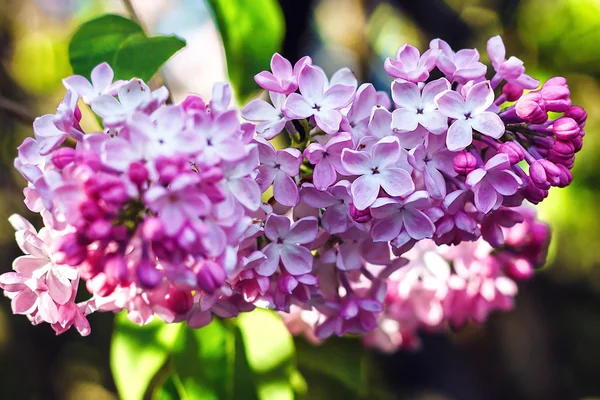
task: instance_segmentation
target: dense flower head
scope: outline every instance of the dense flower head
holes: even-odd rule
[[[552,188],[570,185],[575,154],[581,149],[587,115],[581,107],[572,105],[566,80],[558,76],[541,85],[527,74],[521,60],[507,56],[502,40],[496,36],[487,43],[491,67],[484,66],[476,49],[455,50],[438,38],[423,53],[408,44],[401,47],[394,58],[387,58],[383,69],[393,78],[389,95],[368,83],[361,84],[347,67],[328,77],[308,56],[293,64],[277,53],[272,57],[271,70],[259,73],[254,79],[269,95],[251,101],[239,110],[232,106],[230,85],[216,84],[209,102],[191,94],[180,104],[167,104],[167,89],[152,90],[140,79],[114,82],[111,67],[102,63],[91,73],[91,82],[79,75],[65,79],[66,95],[55,112],[34,121],[34,135],[19,146],[15,166],[29,183],[24,191],[27,207],[42,215],[45,226],[39,233],[21,217],[10,217],[25,255],[15,261],[14,271],[0,276],[0,286],[12,300],[14,312],[27,315],[34,323],[49,322],[58,334],[74,325],[83,335],[90,331],[86,316],[92,312],[126,310],[131,320],[143,325],[156,316],[169,323],[183,321],[197,329],[209,323],[214,315],[225,318],[263,306],[281,312],[292,331],[318,342],[331,335],[362,334],[366,343],[386,351],[418,345],[418,331],[483,322],[491,311],[511,309],[519,280],[529,278],[544,258],[550,232],[523,203],[540,203]],[[83,132],[79,106],[90,108],[103,124],[103,132]],[[80,279],[91,296],[83,302],[74,302]]]

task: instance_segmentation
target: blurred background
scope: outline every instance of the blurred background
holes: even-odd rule
[[[292,62],[307,54],[329,73],[348,65],[362,81],[370,81],[385,90],[390,82],[382,67],[384,58],[391,56],[405,42],[424,49],[435,36],[445,39],[454,48],[477,47],[486,63],[485,44],[490,35],[502,34],[508,54],[524,59],[529,74],[541,80],[560,74],[568,79],[574,104],[585,107],[589,116],[584,149],[577,157],[573,184],[566,189],[554,189],[540,208],[541,217],[553,226],[553,238],[548,261],[531,282],[522,284],[514,312],[493,315],[485,326],[468,326],[460,332],[423,335],[423,348],[417,352],[402,351],[389,355],[363,350],[355,339],[332,340],[315,350],[301,338],[296,339],[298,366],[307,386],[306,399],[359,398],[355,384],[376,386],[368,398],[417,399],[600,399],[600,206],[600,170],[595,163],[600,154],[597,117],[600,112],[600,0],[279,0],[286,28],[281,53]],[[121,2],[114,0],[0,0],[0,273],[10,270],[12,260],[20,255],[7,216],[16,212],[33,219],[21,200],[24,181],[12,167],[18,144],[31,133],[30,116],[52,113],[64,94],[60,79],[71,74],[67,50],[70,37],[79,24],[106,12],[127,13]],[[114,315],[96,313],[91,317],[92,335],[83,339],[73,330],[56,337],[49,326],[32,327],[25,317],[11,315],[9,299],[0,298],[0,399],[118,399],[109,366],[109,351]],[[168,63],[162,72],[177,101],[190,91],[209,97],[212,84],[227,79],[227,70],[221,39],[203,0],[133,0],[137,14],[150,32],[180,35],[189,44]],[[7,99],[22,106],[20,119],[2,109]],[[330,360],[326,366],[316,366],[310,358],[319,353]]]

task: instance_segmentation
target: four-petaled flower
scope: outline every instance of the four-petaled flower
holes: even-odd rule
[[[327,133],[331,134],[335,133],[339,130],[342,119],[341,109],[345,107],[352,101],[355,91],[355,87],[344,85],[346,84],[335,84],[329,87],[325,73],[319,68],[307,64],[302,70],[298,79],[299,89],[301,94],[293,93],[289,95],[282,109],[284,114],[291,119],[302,119],[314,116],[317,126]]]
[[[415,187],[409,173],[401,168],[397,168],[395,164],[400,160],[402,149],[397,137],[385,137],[377,142],[372,148],[370,153],[346,149],[342,153],[342,163],[348,174],[360,176],[352,182],[351,189],[355,207],[359,210],[363,210],[370,206],[377,198],[381,187],[391,196],[404,196],[412,192]]]
[[[499,153],[488,160],[484,166],[473,171],[466,177],[466,183],[473,189],[475,205],[480,212],[487,214],[492,210],[499,207],[503,200],[504,196],[510,196],[516,193],[522,182],[520,178],[510,169],[511,165],[507,155]]]
[[[306,217],[299,220],[290,226],[290,220],[286,217],[271,214],[267,219],[265,225],[265,235],[271,242],[261,250],[266,257],[266,259],[254,269],[258,274],[264,276],[271,276],[277,269],[281,260],[283,266],[288,273],[292,275],[301,275],[310,273],[312,269],[313,257],[309,249],[300,245],[312,242],[316,238],[318,231],[318,220],[314,217]]]
[[[463,149],[472,143],[473,133],[473,129],[484,135],[497,139],[501,137],[505,131],[505,127],[504,123],[496,113],[486,111],[492,104],[494,100],[494,93],[488,80],[473,85],[468,92],[465,99],[457,92],[449,90],[442,92],[436,96],[435,101],[441,113],[450,118],[455,119],[448,131],[446,141],[447,148],[452,151],[455,151]]]

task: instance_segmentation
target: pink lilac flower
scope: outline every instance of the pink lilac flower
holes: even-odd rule
[[[433,39],[430,44],[431,49],[437,50],[438,54],[436,62],[436,66],[443,72],[450,81],[465,84],[469,81],[473,81],[477,82],[483,79],[487,70],[486,66],[479,61],[479,52],[475,49],[462,49],[455,53],[447,43],[440,39]]]
[[[304,155],[309,162],[314,165],[313,178],[313,183],[318,190],[325,190],[336,181],[338,172],[344,174],[345,171],[341,162],[341,155],[343,150],[347,148],[352,148],[352,137],[347,132],[341,132],[330,138],[326,144],[322,145],[316,142],[309,145],[304,152]]]
[[[448,130],[446,143],[448,150],[455,151],[463,149],[472,143],[473,134],[473,130],[477,131],[484,135],[497,139],[503,135],[505,130],[504,124],[498,115],[492,112],[486,111],[492,104],[494,99],[494,93],[488,81],[475,84],[467,93],[466,98],[463,98],[459,93],[450,90],[442,92],[435,98],[435,102],[441,113],[450,118],[455,119]]]
[[[525,74],[525,69],[521,60],[513,56],[506,60],[506,50],[503,42],[501,36],[494,36],[487,41],[487,51],[498,77],[505,80],[509,83],[518,85],[525,89],[536,89],[540,82]]]
[[[124,81],[118,81],[113,84],[114,73],[111,67],[106,62],[98,65],[91,72],[91,83],[85,77],[78,75],[72,76],[63,80],[64,85],[78,94],[78,96],[82,98],[86,104],[90,104],[96,98],[103,95],[110,95],[116,93],[119,86],[125,83]]]
[[[118,90],[118,100],[111,95],[107,94],[96,97],[91,104],[92,110],[102,118],[103,122],[106,127],[116,127],[123,124],[131,113],[136,110],[145,111],[154,111],[168,99],[168,91],[163,87],[155,91],[151,91],[149,87],[142,81],[138,79],[134,79],[120,86]]]
[[[256,142],[258,146],[260,162],[259,173],[256,179],[260,187],[263,192],[267,190],[272,183],[273,185],[273,195],[280,204],[288,206],[295,206],[298,202],[298,187],[293,178],[299,174],[299,169],[302,162],[302,154],[296,149],[285,149],[277,151],[267,142],[259,138],[255,138]]]
[[[268,140],[272,139],[278,135],[284,128],[287,120],[281,109],[286,99],[285,95],[274,92],[269,93],[272,105],[261,99],[256,99],[247,104],[242,110],[242,116],[246,119],[252,121],[259,122],[256,128],[256,132],[262,137]]]
[[[466,182],[472,189],[475,195],[474,198],[477,209],[486,214],[500,205],[505,196],[510,196],[516,193],[521,183],[521,179],[510,169],[510,163],[506,154],[498,154],[489,159],[484,166],[473,171],[467,176]]]
[[[359,177],[352,182],[351,188],[354,205],[360,210],[366,209],[375,201],[382,187],[390,196],[405,196],[414,190],[414,184],[410,176],[405,170],[395,167],[396,163],[400,160],[402,149],[397,137],[387,137],[378,141],[369,152],[346,149],[342,151],[342,164],[348,173]]]
[[[391,77],[411,82],[424,82],[429,76],[429,74],[434,67],[436,62],[436,54],[428,49],[422,56],[418,49],[412,46],[405,44],[398,49],[395,59],[387,58],[384,64],[384,68]]]
[[[327,79],[324,72],[320,69],[311,65],[307,65],[301,70],[298,80],[300,94],[294,93],[290,94],[284,104],[282,109],[284,114],[291,119],[299,119],[308,118],[314,115],[317,126],[327,133],[332,134],[338,131],[342,120],[342,115],[340,110],[348,105],[352,101],[355,91],[354,87],[338,84],[328,87]]]
[[[350,183],[346,181],[341,181],[325,190],[321,190],[306,182],[302,187],[300,194],[303,202],[312,207],[325,209],[321,218],[321,222],[325,230],[331,234],[343,233],[347,231],[353,220],[350,214],[349,204],[351,203],[352,199],[350,191]]]
[[[437,80],[429,82],[420,90],[416,84],[409,82],[394,82],[392,85],[392,97],[395,103],[398,107],[393,113],[392,128],[401,131],[414,131],[419,124],[429,131],[434,134],[440,134],[444,132],[448,129],[447,117],[437,110],[437,106],[434,102],[435,97],[440,93],[450,89],[450,84],[446,79],[442,78]]]
[[[386,242],[395,239],[404,229],[414,240],[421,240],[425,238],[431,238],[435,231],[435,226],[429,218],[422,210],[431,207],[431,202],[427,191],[417,191],[403,199],[393,198],[381,198],[376,200],[370,208],[372,216],[376,221],[373,226],[372,234],[374,241],[378,242],[382,241]]]
[[[264,71],[256,75],[254,79],[259,86],[266,90],[287,95],[294,92],[298,87],[298,77],[304,66],[313,64],[311,58],[307,56],[298,61],[293,68],[290,62],[279,54],[275,53],[271,60],[271,68],[272,72]]]
[[[445,197],[446,193],[446,181],[444,175],[451,177],[457,176],[454,167],[454,154],[446,149],[444,145],[444,138],[441,136],[436,136],[430,140],[427,146],[422,144],[415,147],[409,151],[408,161],[415,169],[423,174],[424,183],[427,190],[433,199],[440,199]]]
[[[287,217],[278,216],[273,214],[268,217],[265,223],[265,235],[271,242],[266,247],[261,250],[267,258],[259,265],[255,269],[258,274],[264,276],[270,276],[277,270],[280,260],[287,272],[293,275],[300,275],[310,273],[312,269],[313,258],[309,249],[300,245],[309,243],[316,238],[318,231],[318,222],[316,218],[312,217],[308,217],[298,220],[292,225]]]

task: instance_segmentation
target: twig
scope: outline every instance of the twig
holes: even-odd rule
[[[10,114],[14,116],[22,122],[30,125],[34,123],[35,117],[25,107],[18,103],[14,101],[4,97],[0,96],[0,110],[5,111]]]
[[[165,77],[159,72],[153,76],[149,82],[149,86],[155,89],[164,86],[167,88],[169,95],[166,102],[172,104],[173,102],[171,91],[169,89]],[[143,31],[147,33],[148,30],[145,24],[139,17],[131,1],[132,0],[123,0],[123,4],[125,8],[131,19],[137,23],[141,27]]]

